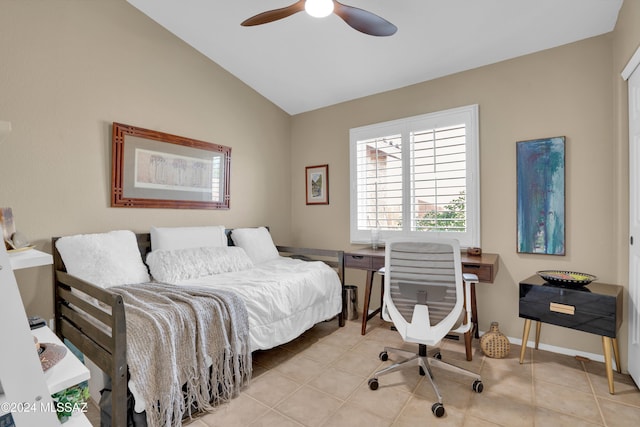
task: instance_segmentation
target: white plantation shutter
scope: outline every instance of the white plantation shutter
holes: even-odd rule
[[[479,194],[477,105],[352,129],[350,133],[351,165],[351,242],[356,243],[369,243],[372,228],[378,228],[383,239],[396,235],[414,235],[418,233],[439,233],[458,239],[462,246],[479,246]]]
[[[357,216],[358,228],[365,230],[369,230],[376,227],[390,230],[401,229],[402,211],[402,165],[401,136],[396,134],[374,139],[368,139],[357,142],[357,161],[358,189],[357,194],[358,212]]]
[[[411,174],[412,192],[410,200],[411,212],[412,230],[423,231],[466,231],[466,205],[459,206],[452,202],[466,196],[466,125],[457,125],[450,127],[423,130],[411,133],[412,151]],[[456,214],[463,215],[459,219]]]

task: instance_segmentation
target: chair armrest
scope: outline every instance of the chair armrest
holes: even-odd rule
[[[475,274],[467,273],[463,273],[463,280],[466,282],[473,282],[478,283],[479,281],[479,279],[477,275]]]

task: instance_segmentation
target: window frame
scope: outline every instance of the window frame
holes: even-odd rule
[[[383,241],[390,238],[403,237],[416,237],[428,232],[430,237],[457,238],[462,247],[480,247],[480,172],[478,104],[471,104],[466,106],[358,127],[350,129],[350,242],[356,244],[371,244],[371,229],[358,229],[358,188],[357,175],[358,171],[357,146],[358,141],[383,137],[392,134],[401,134],[403,150],[403,157],[408,158],[410,147],[410,132],[430,128],[438,128],[451,125],[464,123],[466,128],[465,152],[466,160],[466,190],[465,195],[467,230],[463,232],[441,231],[411,231],[411,225],[409,221],[403,221],[404,227],[402,231],[384,230],[379,230],[379,239]],[[408,167],[403,165],[403,186],[408,185],[409,176]],[[410,208],[410,200],[403,197],[403,217]]]

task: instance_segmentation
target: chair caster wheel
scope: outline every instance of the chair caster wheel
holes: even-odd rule
[[[472,385],[473,392],[474,391],[478,393],[482,393],[483,389],[483,384],[481,380],[475,380]]]
[[[442,354],[440,352],[436,352],[435,354],[434,352],[433,358],[434,358],[438,360],[442,360]]]
[[[372,378],[368,380],[368,382],[369,388],[372,390],[377,390],[379,385],[378,379],[376,378]]]
[[[432,405],[432,408],[431,408],[434,415],[439,418],[443,416],[445,412],[445,409],[442,403],[437,402]]]
[[[382,361],[387,361],[388,359],[388,353],[386,351],[382,351],[379,355],[379,359]]]

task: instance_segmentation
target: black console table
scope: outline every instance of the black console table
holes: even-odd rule
[[[523,362],[532,319],[536,321],[536,331],[535,348],[538,348],[541,326],[541,322],[596,334],[602,337],[604,355],[610,394],[614,394],[611,352],[613,348],[617,371],[621,373],[620,360],[617,339],[617,332],[622,321],[622,286],[593,282],[583,287],[572,287],[550,284],[536,274],[520,282],[519,287],[519,317],[525,318],[520,359],[520,364]]]

